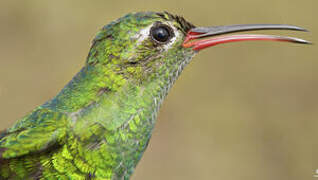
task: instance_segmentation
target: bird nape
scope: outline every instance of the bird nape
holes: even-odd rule
[[[173,84],[183,69],[191,60],[194,55],[201,50],[215,45],[230,42],[253,40],[261,40],[282,41],[306,44],[310,42],[298,38],[267,35],[224,35],[226,34],[240,31],[263,30],[284,30],[307,31],[297,26],[274,24],[263,24],[241,25],[206,27],[196,27],[181,17],[169,13],[141,12],[138,13],[131,13],[103,27],[97,34],[92,43],[85,65],[75,76],[55,97],[38,107],[15,123],[12,127],[0,132],[0,179],[107,179],[111,180],[120,179],[129,179],[147,146],[156,121],[157,113],[162,102]]]

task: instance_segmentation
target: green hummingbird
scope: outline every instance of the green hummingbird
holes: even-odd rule
[[[235,35],[225,35],[225,34],[242,31],[275,29],[286,30],[307,31],[304,29],[296,26],[276,24],[260,24],[202,27],[197,27],[180,16],[173,15],[167,12],[160,13],[154,12],[141,12],[128,14],[103,27],[97,34],[92,43],[85,65],[66,86],[53,98],[37,108],[16,122],[12,127],[0,132],[0,179],[70,179],[74,180],[87,179],[102,179],[106,180],[129,179],[148,144],[155,124],[158,110],[168,92],[183,69],[200,50],[222,43],[251,40],[263,40],[282,41],[305,44],[310,42],[298,38],[269,35],[247,35],[243,34]]]

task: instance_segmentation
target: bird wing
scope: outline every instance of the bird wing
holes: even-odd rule
[[[0,159],[7,159],[20,157],[24,155],[43,151],[61,142],[66,133],[66,128],[67,116],[62,113],[43,108],[38,108],[28,115],[19,121],[12,127],[4,131],[0,132]]]

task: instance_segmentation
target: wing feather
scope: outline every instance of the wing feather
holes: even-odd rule
[[[41,152],[51,147],[57,143],[62,143],[64,137],[66,133],[66,128],[67,116],[64,114],[59,112],[55,112],[51,110],[42,108],[39,108],[34,111],[19,121],[12,127],[0,133],[0,159],[7,159],[20,157],[27,154]]]

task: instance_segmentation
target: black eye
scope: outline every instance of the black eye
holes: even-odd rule
[[[157,41],[162,43],[166,42],[170,39],[171,35],[170,28],[166,26],[162,25],[161,26],[153,27],[151,30],[151,35],[153,39]]]

